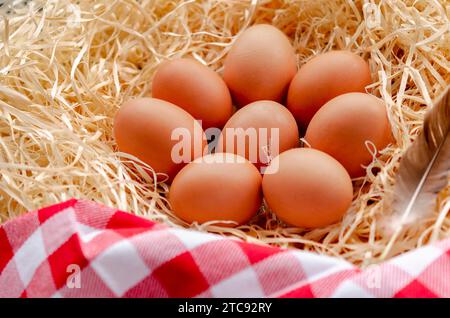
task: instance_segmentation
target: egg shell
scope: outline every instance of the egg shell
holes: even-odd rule
[[[330,156],[317,150],[305,148],[299,148],[286,151],[274,159],[264,175],[262,184],[264,197],[270,209],[275,213],[278,218],[287,223],[298,227],[309,228],[322,227],[336,222],[340,220],[351,204],[353,192],[351,179],[345,169],[334,159]]]
[[[250,220],[257,212],[261,204],[262,198],[261,184],[262,178],[257,169],[248,161],[244,158],[233,154],[215,153],[195,160],[183,168],[175,178],[171,186],[169,194],[169,201],[174,212],[178,217],[189,223],[195,222],[202,223],[216,220],[223,221],[233,221],[239,224],[243,224]],[[229,226],[237,225],[224,222],[220,225]]]
[[[125,102],[116,114],[114,122],[114,134],[118,147],[121,152],[129,153],[151,166],[155,172],[160,173],[167,174],[170,181],[185,164],[202,155],[203,150],[207,148],[206,138],[202,129],[198,122],[188,113],[182,109],[168,102],[162,100],[151,98],[137,98]],[[184,141],[189,141],[185,149],[190,149],[189,153],[184,153],[186,159],[182,158],[184,162],[176,162],[180,159],[174,157],[172,151],[176,145],[183,141],[181,138],[172,140],[172,133],[177,129],[181,129],[189,134]],[[183,155],[183,149],[179,152]]]
[[[326,53],[318,55],[307,62],[301,67],[291,82],[288,93],[287,102],[287,106],[297,120],[301,129],[305,130],[308,124],[314,115],[326,102],[339,95],[351,92],[365,92],[365,87],[371,83],[371,75],[368,63],[361,57],[349,51],[331,51]]]
[[[245,105],[258,100],[270,100],[281,102],[284,98],[289,84],[296,72],[297,68],[295,52],[288,38],[279,30],[271,25],[263,24],[259,24],[251,27],[244,31],[239,37],[231,49],[226,58],[224,65],[224,79],[230,90],[235,103],[239,106]]]
[[[238,110],[229,120],[224,127],[218,143],[218,151],[234,153],[244,157],[256,165],[259,169],[267,165],[269,161],[280,153],[289,149],[299,146],[299,134],[297,125],[295,119],[286,107],[274,101],[256,101]],[[244,147],[239,147],[239,140],[242,140]],[[273,135],[272,129],[277,129]],[[254,135],[250,134],[253,130]]]
[[[347,170],[351,177],[359,177],[365,175],[365,169],[361,165],[367,165],[371,162],[373,157],[366,145],[366,141],[374,144],[378,151],[384,148],[393,141],[385,104],[382,100],[371,95],[362,93],[348,93],[339,96],[331,100],[327,103],[315,114],[308,127],[306,132],[305,139],[311,147],[325,152],[329,154],[339,161]]]
[[[215,127],[222,128],[231,115],[233,110],[231,97],[228,89],[224,81],[217,73],[200,63],[192,59],[177,59],[162,63],[155,75],[152,84],[152,97],[168,101],[182,108],[192,115],[196,119],[201,120],[204,129]]]

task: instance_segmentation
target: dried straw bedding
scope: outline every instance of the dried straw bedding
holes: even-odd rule
[[[240,32],[253,23],[271,23],[287,34],[294,45],[300,66],[314,55],[333,49],[349,49],[370,61],[374,83],[366,89],[386,102],[395,140],[367,169],[367,176],[355,181],[354,202],[342,222],[324,228],[309,230],[289,227],[281,223],[264,207],[250,224],[233,229],[207,224],[190,226],[195,229],[236,237],[252,242],[297,248],[340,257],[363,267],[436,240],[450,236],[450,185],[439,193],[433,214],[409,226],[394,240],[380,226],[389,212],[389,201],[401,155],[419,132],[425,112],[432,106],[432,101],[450,82],[450,64],[449,5],[445,0],[317,1],[224,1],[214,0],[198,1],[110,0],[82,1],[59,0],[45,2],[42,10],[3,17],[0,21],[1,40],[0,49],[0,223],[37,208],[63,201],[72,197],[89,199],[135,213],[146,218],[179,227],[188,227],[172,214],[165,195],[169,187],[165,183],[156,184],[143,172],[142,164],[129,165],[130,157],[117,151],[112,134],[112,119],[123,100],[133,96],[150,96],[152,76],[161,61],[177,57],[193,57],[220,73],[225,55]],[[362,8],[373,2],[380,12],[379,26],[369,11]]]

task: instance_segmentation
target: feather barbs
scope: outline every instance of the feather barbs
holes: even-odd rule
[[[448,184],[448,178],[450,170],[450,103],[449,86],[445,91],[437,98],[433,108],[426,113],[422,131],[403,155],[397,175],[392,198],[391,213],[387,218],[385,227],[392,236],[389,243],[391,246],[405,227],[421,219],[427,218],[432,211],[436,201],[436,194]],[[387,255],[391,249],[387,248],[383,253]]]

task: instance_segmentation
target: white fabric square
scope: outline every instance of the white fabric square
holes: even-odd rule
[[[69,207],[51,217],[47,220],[41,225],[41,229],[47,252],[50,255],[55,251],[69,239],[77,231],[73,225],[75,221],[75,213],[73,208]]]
[[[443,254],[442,250],[436,247],[430,245],[425,247],[420,248],[413,251],[396,257],[392,259],[389,263],[398,267],[404,271],[411,275],[415,278],[432,263]]]
[[[257,275],[254,271],[252,267],[248,267],[248,268],[220,282],[210,289],[213,297],[234,298],[244,298],[248,297],[257,298],[265,296],[262,286],[261,286]]]
[[[338,287],[332,295],[331,297],[334,298],[374,298],[374,295],[371,294],[366,290],[357,284],[356,284],[350,280],[346,280]]]
[[[113,245],[95,258],[92,262],[91,265],[95,272],[101,277],[103,281],[117,296],[121,296],[132,287],[134,286],[146,277],[150,272],[133,245],[128,240],[124,240]]]
[[[47,256],[44,242],[42,234],[41,228],[38,228],[24,243],[15,254],[14,259],[18,271],[24,286],[28,286],[28,285],[32,279],[35,272],[40,265],[46,260]]]
[[[190,250],[194,249],[196,247],[209,242],[220,240],[223,238],[218,235],[216,235],[190,230],[170,229],[169,232],[173,234]]]
[[[308,281],[320,279],[321,278],[337,272],[354,268],[351,264],[339,259],[313,253],[307,252],[297,252],[294,253],[301,264],[302,268],[308,279]]]
[[[78,229],[78,233],[80,237],[80,238],[84,243],[88,243],[89,242],[104,231],[105,230],[99,230],[95,228],[91,227],[81,223],[78,223],[77,225]]]

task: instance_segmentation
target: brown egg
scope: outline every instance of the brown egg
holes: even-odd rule
[[[265,167],[270,161],[270,159],[276,157],[279,153],[298,146],[299,144],[299,134],[297,125],[295,119],[286,107],[276,102],[270,101],[256,101],[238,110],[225,125],[218,143],[218,151],[222,151],[238,154],[255,163],[257,168]]]
[[[114,124],[114,133],[117,144],[120,151],[133,155],[149,165],[158,173],[168,174],[170,181],[185,164],[202,155],[202,151],[207,147],[206,138],[198,122],[188,113],[182,109],[166,101],[152,98],[137,98],[125,102],[116,114]]]
[[[233,108],[230,93],[225,83],[217,73],[207,67],[196,61],[191,59],[176,59],[162,64],[157,71],[154,77],[152,85],[152,97],[168,101],[182,108],[192,115],[195,119],[202,120],[202,125],[204,129],[212,127],[222,128],[231,115]]]
[[[348,51],[332,51],[327,53],[316,56],[302,66],[292,81],[289,88],[287,102],[287,106],[297,120],[301,129],[305,129],[314,115],[326,102],[339,95],[350,92],[365,92],[365,87],[371,83],[371,75],[368,63],[359,56]]]
[[[308,228],[322,227],[339,221],[350,206],[352,199],[352,182],[346,170],[334,159],[330,156],[317,150],[304,148],[298,148],[286,151],[274,159],[264,175],[262,184],[264,197],[270,209],[283,221],[294,226]]]
[[[297,69],[295,52],[288,38],[279,30],[271,25],[263,24],[259,24],[251,27],[244,31],[233,46],[227,56],[224,65],[224,79],[232,94],[234,101],[240,106],[259,100],[271,100],[281,102],[287,92],[287,88]]]
[[[182,169],[173,181],[169,194],[169,201],[174,212],[177,216],[189,223],[194,222],[202,223],[215,220],[224,221],[233,221],[239,224],[245,223],[256,214],[262,201],[261,176],[258,171],[252,164],[242,157],[233,154],[215,153],[195,160]],[[236,224],[223,223],[222,225],[235,226]]]
[[[374,144],[378,150],[385,148],[392,140],[391,131],[385,105],[383,101],[371,95],[362,93],[347,93],[331,100],[327,103],[315,114],[308,127],[305,138],[311,147],[325,152],[329,154],[339,161],[347,170],[352,178],[365,175],[365,170],[361,165],[368,165],[372,160],[372,155],[366,146],[366,142],[370,142]]]

